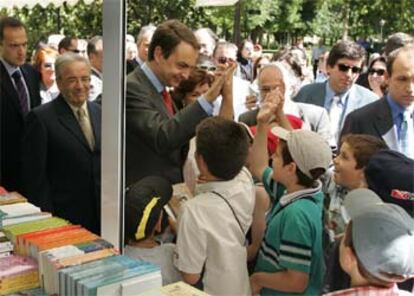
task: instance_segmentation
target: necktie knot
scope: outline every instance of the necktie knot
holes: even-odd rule
[[[169,114],[172,115],[174,114],[174,111],[172,98],[170,94],[167,89],[164,89],[162,92],[162,93],[164,104]]]
[[[21,74],[19,70],[17,70],[12,74],[12,78],[16,81],[20,80],[21,78]]]

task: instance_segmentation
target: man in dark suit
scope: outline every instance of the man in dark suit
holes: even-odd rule
[[[136,41],[137,49],[138,53],[136,58],[131,60],[127,60],[127,74],[131,73],[137,66],[141,66],[147,61],[148,55],[148,49],[153,35],[156,29],[156,27],[150,24],[151,25],[143,26],[141,29],[137,37],[137,43]]]
[[[227,75],[232,68],[228,65],[222,65],[219,71],[223,75],[217,76],[207,93],[201,96],[193,103],[177,112],[166,87],[177,87],[181,81],[188,78],[197,61],[199,45],[192,31],[179,21],[172,20],[165,22],[158,27],[153,36],[148,53],[148,60],[142,67],[138,67],[128,76],[127,83],[126,112],[126,184],[129,185],[146,176],[155,175],[166,177],[171,183],[178,183],[183,181],[182,168],[187,155],[189,141],[195,134],[195,129],[200,121],[212,114],[214,101],[220,93],[228,89],[224,82],[226,77],[225,70]]]
[[[8,17],[4,17],[0,19],[0,118],[1,133],[0,156],[0,185],[11,191],[20,190],[20,144],[23,131],[24,122],[24,118],[28,111],[41,104],[40,92],[39,73],[34,70],[30,65],[25,64],[27,48],[27,37],[25,28],[23,23],[14,18]]]
[[[388,93],[381,99],[349,114],[345,122],[342,135],[350,133],[359,134],[367,134],[382,138],[389,147],[402,153],[409,157],[414,158],[414,75],[414,46],[408,45],[391,52],[387,60],[387,72],[386,76],[388,87]]]
[[[55,61],[56,79],[60,94],[56,99],[32,111],[27,115],[22,150],[22,169],[23,193],[30,201],[44,210],[51,212],[55,215],[67,219],[72,223],[79,224],[96,233],[100,233],[100,177],[101,169],[100,165],[101,145],[101,111],[100,106],[87,100],[89,95],[91,68],[88,61],[84,57],[71,53],[65,53]]]
[[[366,51],[359,45],[354,42],[348,41],[339,41],[331,50],[328,57],[326,66],[329,77],[327,82],[310,84],[303,86],[293,100],[299,102],[314,104],[325,108],[328,112],[330,119],[331,133],[337,141],[346,115],[354,110],[362,107],[378,99],[377,95],[364,87],[354,84],[361,70]]]

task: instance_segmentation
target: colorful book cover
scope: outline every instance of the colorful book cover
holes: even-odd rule
[[[7,277],[19,274],[25,272],[34,271],[32,270],[38,271],[38,267],[36,261],[31,258],[14,255],[3,258],[0,258],[0,280]]]

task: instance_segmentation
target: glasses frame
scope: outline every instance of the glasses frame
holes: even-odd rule
[[[338,63],[337,66],[338,70],[342,72],[348,72],[350,68],[353,74],[360,74],[363,68],[355,66],[350,66],[342,63]]]

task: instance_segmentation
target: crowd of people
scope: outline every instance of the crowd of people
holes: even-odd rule
[[[305,48],[299,44],[284,47],[271,55],[264,53],[261,45],[247,39],[238,46],[220,38],[209,28],[191,29],[177,20],[169,20],[157,25],[143,26],[136,39],[126,37],[126,68],[127,72],[125,137],[126,141],[125,254],[160,264],[164,285],[181,279],[213,295],[404,295],[414,291],[414,39],[403,32],[389,36],[383,52],[368,55],[362,46],[352,40],[340,40],[329,49],[322,40],[314,49],[309,60]],[[42,209],[99,233],[101,200],[101,126],[103,42],[101,35],[84,42],[73,36],[62,36],[58,42],[39,43],[33,51],[31,66],[27,61],[28,30],[20,20],[12,17],[0,17],[0,76],[1,156],[0,185],[11,191],[18,191]],[[182,205],[176,222],[163,209],[173,196],[172,184],[185,183],[195,197]]]

